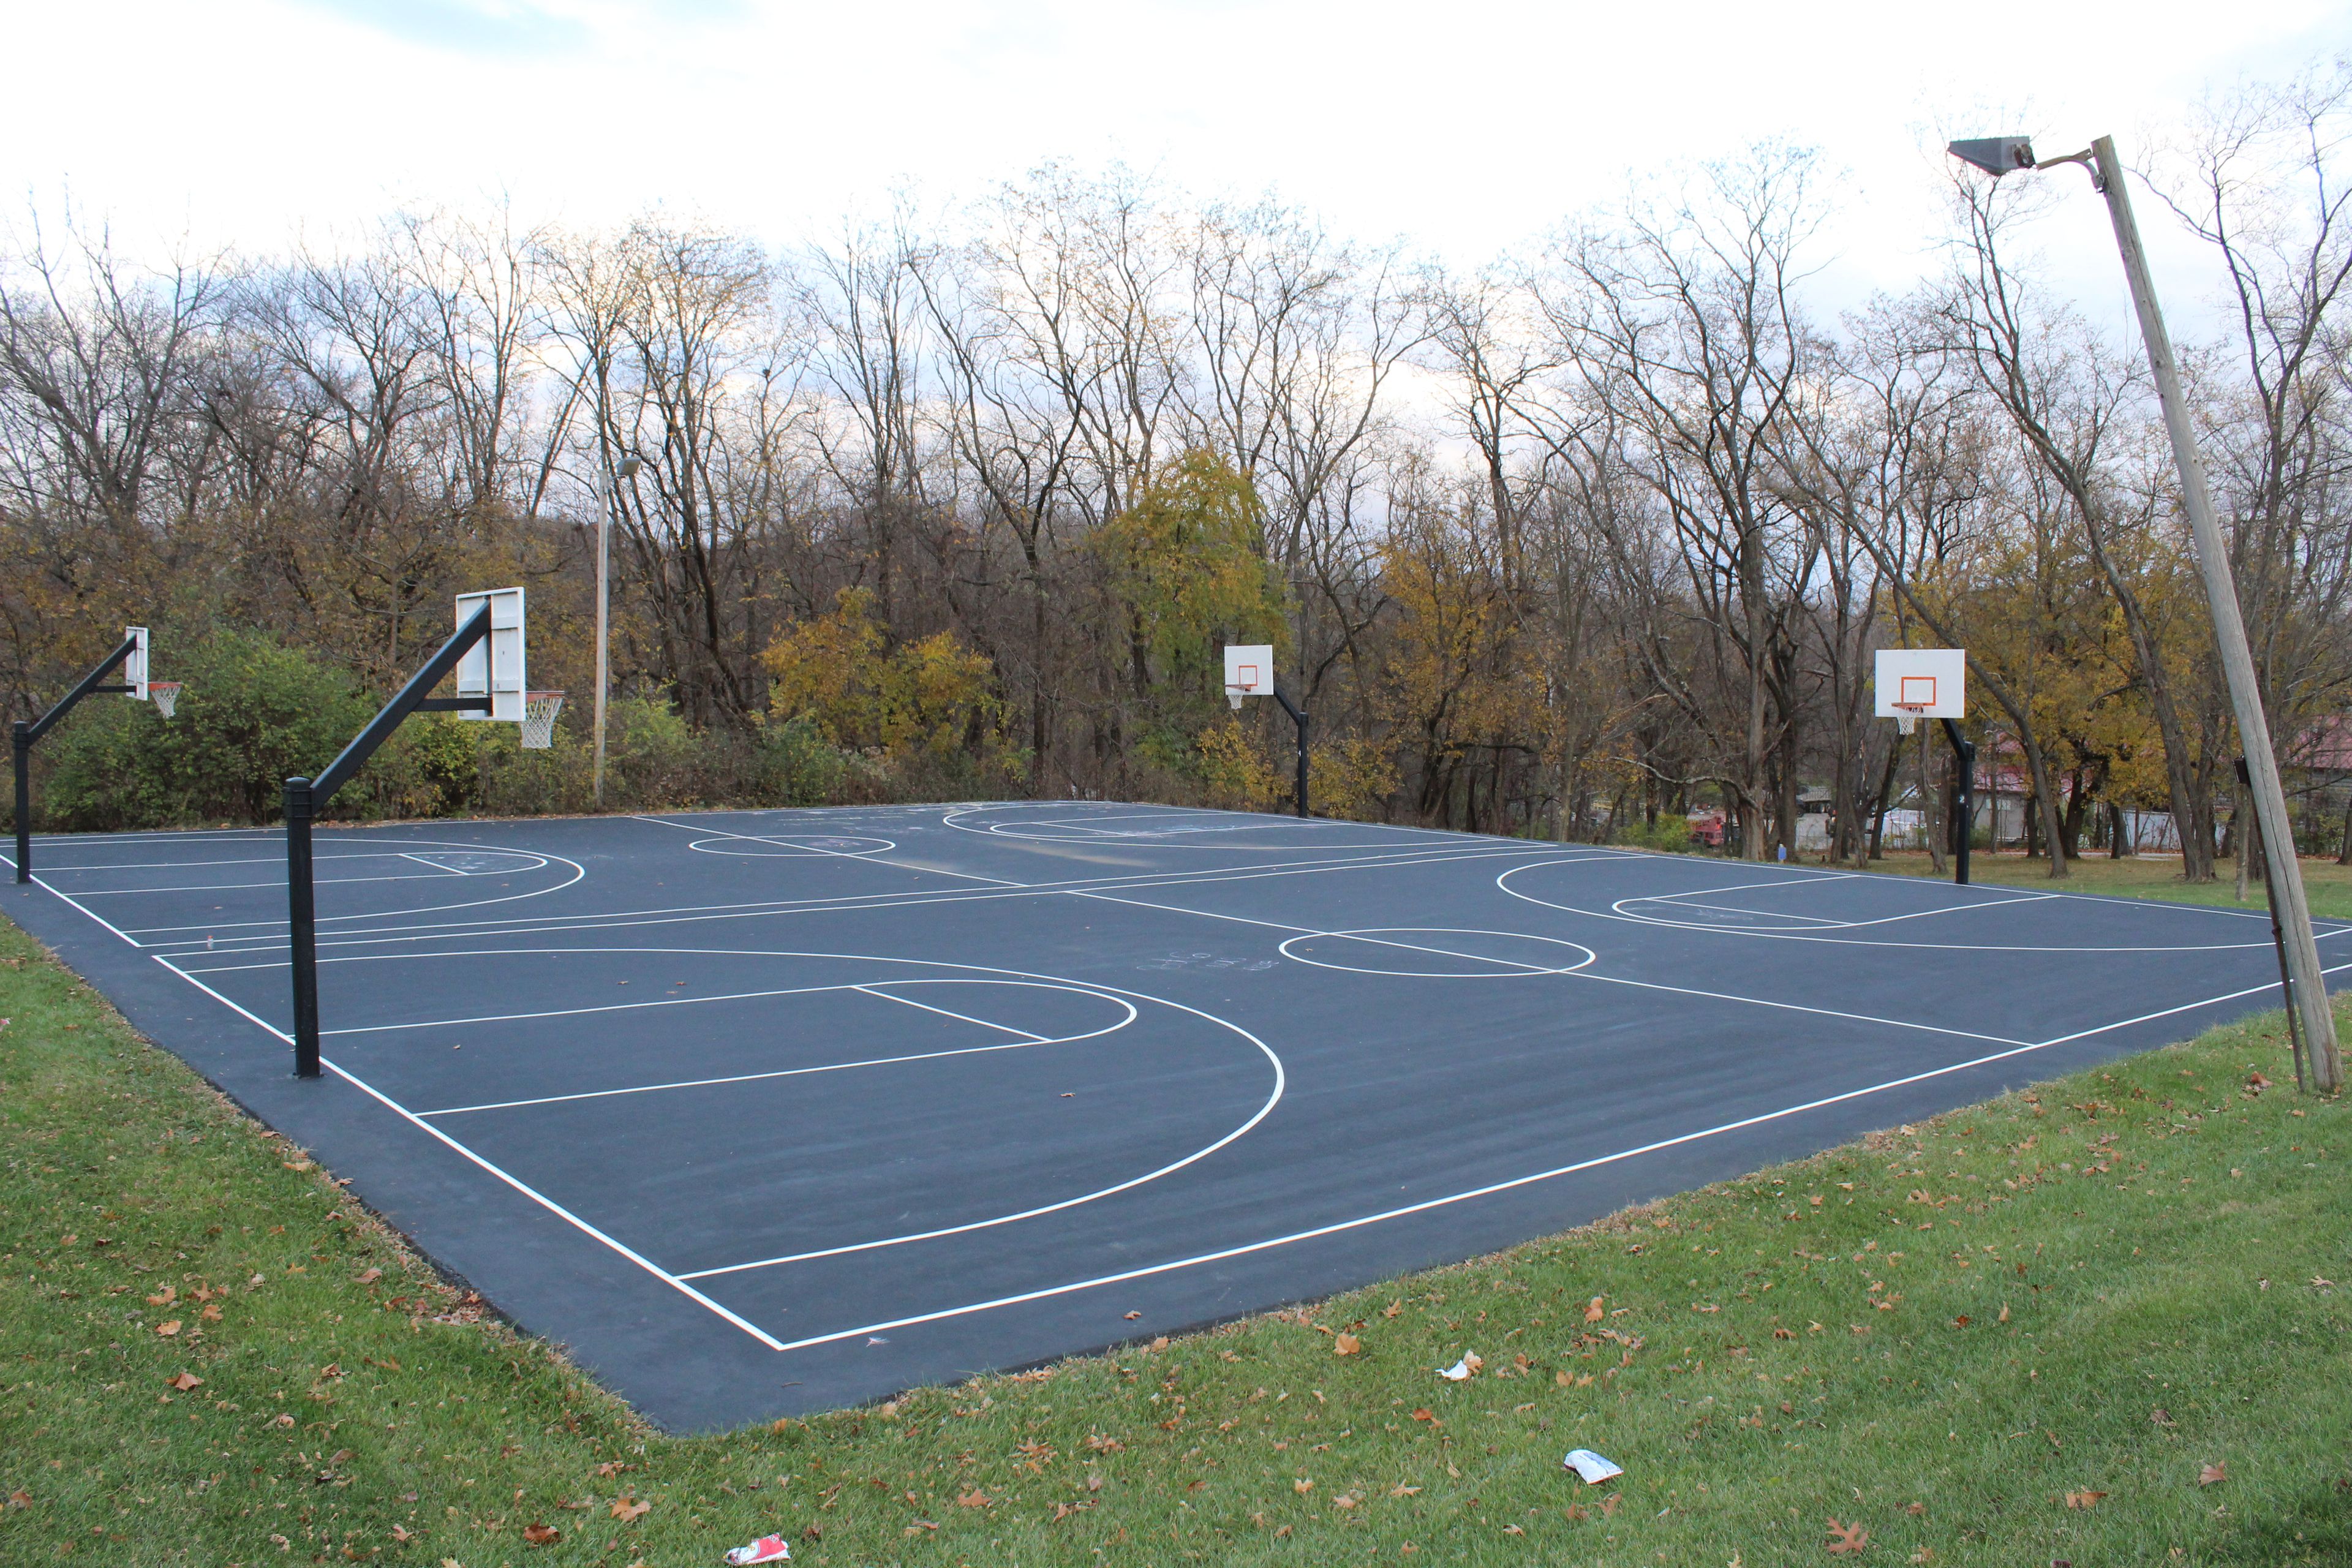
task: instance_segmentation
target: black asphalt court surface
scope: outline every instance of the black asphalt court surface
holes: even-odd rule
[[[705,1430],[830,1407],[1176,1331],[1487,1252],[2277,1005],[2279,975],[2266,913],[1295,818],[1105,804],[1026,803],[404,825],[318,834],[323,1079],[292,1078],[282,837],[266,830],[40,838],[34,887],[12,887],[5,908],[165,1047],[310,1152],[436,1260],[671,1430]],[[2322,922],[2320,949],[2335,972],[2352,969],[2352,925]]]

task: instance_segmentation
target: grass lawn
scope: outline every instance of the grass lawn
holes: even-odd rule
[[[2067,890],[2095,894],[2151,898],[2260,910],[2268,907],[2261,879],[2251,879],[2248,903],[2239,904],[2234,897],[2234,865],[2226,858],[2219,862],[2217,880],[2201,885],[2182,882],[2179,858],[2131,857],[2115,861],[2102,855],[2069,861],[2070,876],[2060,885]],[[2333,858],[2305,858],[2299,861],[2312,914],[2322,918],[2352,919],[2352,868],[2338,866]],[[1971,879],[1978,882],[2051,887],[2046,859],[1978,850],[1971,857]],[[1935,874],[1925,852],[1900,852],[1872,863],[1871,869],[1920,876]]]
[[[13,930],[0,931],[0,1562],[245,1564],[359,1561],[446,1567],[714,1564],[723,1548],[781,1529],[799,1562],[834,1564],[1430,1563],[2344,1563],[2352,1552],[2352,1110],[2254,1082],[2290,1078],[2275,1016],[1476,1262],[1116,1355],[913,1394],[884,1405],[712,1437],[667,1437],[429,1272],[301,1154],[246,1121]],[[1586,1488],[1560,1467],[1580,1445],[1625,1466],[1621,1482]],[[1434,1373],[1469,1350],[1486,1371],[1457,1384]]]

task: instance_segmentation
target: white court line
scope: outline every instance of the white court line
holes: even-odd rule
[[[44,863],[43,869],[51,872],[89,872],[131,869],[183,869],[215,866],[284,865],[284,858],[277,856],[227,859],[157,862],[103,862],[79,866],[59,866]],[[364,852],[352,854],[314,854],[314,861],[373,859],[400,858],[394,852]]]
[[[467,900],[402,911],[364,911],[350,914],[316,916],[319,926],[345,925],[354,921],[478,909],[550,895],[583,881],[586,868],[581,863],[551,852],[509,850],[431,840],[407,840],[425,847],[452,847],[460,851],[526,856],[540,863],[508,873],[485,873],[481,875],[520,875],[558,865],[570,868],[572,875],[548,887],[488,898]],[[228,937],[223,940],[284,940],[285,920],[205,922],[164,927],[131,928],[145,936],[163,936],[172,931],[206,932],[207,946],[212,935],[258,927],[271,928],[267,931],[253,931],[247,938]],[[167,947],[193,943],[197,938],[184,938],[140,946]],[[268,885],[283,887],[282,881]]]
[[[516,1177],[332,1061],[322,1058],[320,1065],[509,1187],[771,1348],[781,1352],[786,1346],[757,1325],[712,1299]],[[292,1044],[292,1037],[157,954],[151,957],[284,1043]]]
[[[1538,973],[1558,973],[1562,977],[1739,1004],[2005,1045],[2022,1044],[2010,1037],[1906,1020],[1631,979],[1597,973],[1588,968],[1555,970],[1528,966]],[[1300,934],[1337,935],[1341,933],[1279,922],[1114,897],[1107,893],[1090,892],[1074,895],[1161,910],[1288,931]],[[1353,935],[1353,940],[1501,963],[1509,962],[1433,948],[1420,949],[1415,944]]]
[[[850,987],[865,994],[898,1003],[959,1021],[1018,1036],[1032,1044],[1052,1043],[1046,1037],[989,1020],[975,1017],[873,989],[866,984]]]
[[[116,889],[83,889],[81,896],[133,896],[184,892],[211,893],[234,890],[284,889],[287,884],[283,877],[260,883],[175,885]],[[332,886],[412,880],[444,880],[453,877],[508,875],[514,872],[460,873],[443,869],[432,877],[419,872],[359,877],[313,877],[314,886]],[[151,931],[163,928],[137,928]]]
[[[2135,944],[2126,946],[2054,946],[2037,944],[1877,941],[1818,931],[1804,931],[1655,919],[1622,912],[1617,905],[1639,900],[1630,897],[1616,900],[1607,909],[1596,909],[1540,898],[1512,887],[1508,879],[1550,861],[1538,861],[1508,869],[1496,879],[1496,886],[1509,896],[1561,912],[1655,929],[1685,931],[1741,938],[1937,952],[2016,952],[2063,955],[2107,953],[2143,954],[2243,951],[2273,945],[2267,939],[2231,942]],[[2077,900],[2114,908],[2245,917],[2249,912],[2161,900],[2141,900],[2057,892],[2040,894],[2041,899]],[[2014,898],[1955,907],[1954,911],[1997,909],[2036,899]],[[2315,930],[2315,939],[2322,940],[2352,932],[2352,925],[2339,925],[2326,931]]]
[[[1624,906],[1646,903],[1663,903],[1673,898],[1677,909],[1707,910],[1766,920],[1803,921],[1821,926],[1832,926],[1843,929],[1852,923],[1831,917],[1818,917],[1785,911],[1684,901],[1687,895],[1631,897],[1619,900],[1611,907],[1630,913]]]
[[[1214,1263],[1319,1238],[1549,1181],[1992,1064],[2152,1018],[2235,999],[2253,993],[2242,991],[2053,1040],[2032,1043],[1681,1134],[1537,1173],[1338,1222],[1179,1259],[929,1312],[910,1315],[788,1342],[780,1348],[793,1351],[1058,1297]],[[2352,967],[2343,963],[2323,973]]]
[[[1079,1043],[1128,1026],[1139,1016],[1132,1003],[1121,997],[1105,996],[1127,1008],[1128,1016],[1117,1023],[1079,1035],[1057,1037],[1029,1037],[1010,1042],[847,1062],[706,1079],[446,1108],[417,1112],[420,1116],[435,1117],[489,1110],[520,1109],[573,1101],[824,1073],[1030,1048],[1034,1046]],[[880,996],[862,985],[822,988],[860,991]]]
[[[1272,866],[1205,868],[1014,885],[1003,889],[950,889],[721,905],[673,907],[646,910],[541,917],[539,924],[520,916],[352,931],[322,937],[320,948],[553,933],[765,918],[781,915],[853,912],[1077,892],[1098,888],[1162,888],[1356,870],[1379,870],[1499,858],[1522,858],[1524,851],[1483,848],[1468,853],[1400,852],[1401,857],[1298,862]],[[257,952],[284,947],[283,931],[226,937],[207,952]],[[1528,864],[1573,863],[1612,856],[1553,855]],[[200,939],[187,938],[148,944],[159,948],[194,947]]]
[[[1022,888],[1025,885],[1008,879],[929,867],[910,868],[868,854],[833,850],[790,842],[791,836],[766,837],[698,827],[647,816],[636,816],[635,820],[704,835],[766,844],[772,847],[801,849],[849,860],[893,866],[898,868],[921,870],[1011,888]]]
[[[1664,901],[1688,899],[1741,890],[1780,889],[1832,881],[1858,879],[1862,874],[1853,872],[1809,872],[1801,876],[1780,876],[1769,880],[1690,889],[1681,892],[1647,896],[1648,901]],[[1625,901],[1643,901],[1629,897]]]
[[[37,886],[58,898],[98,925],[135,949],[143,948],[142,944],[70,895],[65,893],[48,882],[37,872],[28,878],[30,885]],[[0,853],[0,863],[5,863],[13,870],[16,865],[12,857]]]

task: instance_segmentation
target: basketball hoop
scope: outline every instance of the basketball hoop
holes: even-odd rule
[[[520,724],[520,744],[524,749],[549,749],[552,748],[554,726],[564,700],[564,691],[529,691],[524,694],[523,714]]]
[[[1905,736],[1914,734],[1919,718],[1926,710],[1927,703],[1904,703],[1895,705],[1900,710],[1895,716],[1899,733]]]
[[[148,695],[162,717],[168,721],[173,717],[177,699],[183,689],[183,683],[150,681],[148,685]]]

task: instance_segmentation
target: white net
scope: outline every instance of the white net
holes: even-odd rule
[[[530,691],[525,693],[524,711],[520,723],[520,745],[526,749],[549,749],[552,747],[555,723],[564,700],[563,691]]]
[[[1915,710],[1898,713],[1896,720],[1899,733],[1907,737],[1916,731],[1918,715]]]
[[[148,689],[150,698],[163,718],[168,720],[173,717],[177,699],[183,689],[181,682],[150,682]]]

